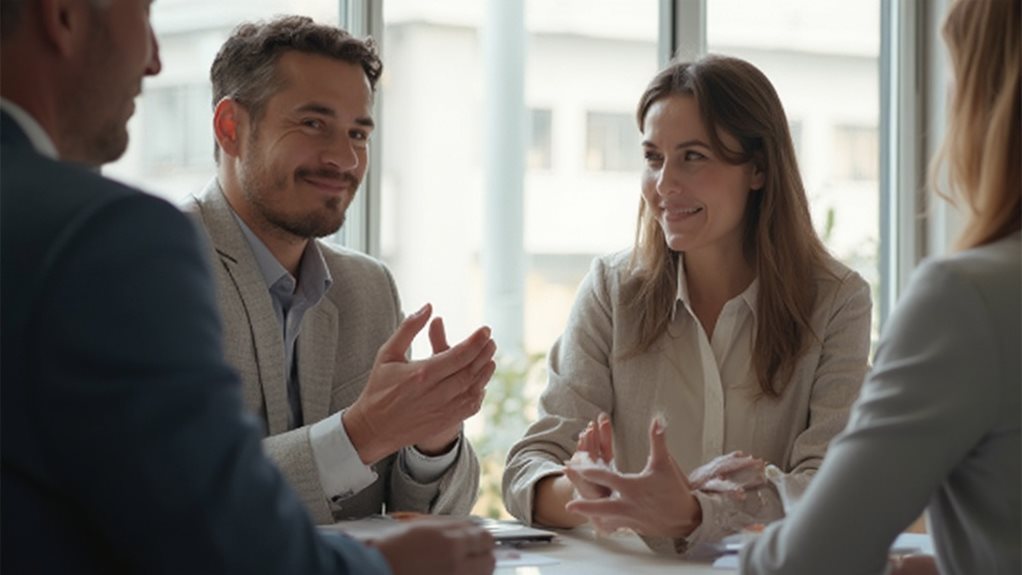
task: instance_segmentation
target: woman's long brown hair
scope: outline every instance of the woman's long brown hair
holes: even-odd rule
[[[639,101],[636,118],[641,132],[649,108],[658,100],[673,95],[688,95],[696,100],[714,152],[730,164],[754,163],[766,175],[764,188],[750,192],[744,222],[744,252],[759,280],[753,359],[753,367],[761,389],[767,396],[778,397],[792,374],[796,362],[814,336],[809,322],[816,300],[816,276],[827,254],[813,227],[787,120],[776,91],[765,75],[753,65],[737,58],[709,55],[695,62],[674,62],[652,79]],[[636,242],[629,267],[640,282],[631,304],[639,316],[639,337],[635,352],[645,351],[665,332],[676,293],[678,254],[670,249],[652,208],[641,199]],[[720,138],[726,132],[738,140],[741,150],[728,149]]]

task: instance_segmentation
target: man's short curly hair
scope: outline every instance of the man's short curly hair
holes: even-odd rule
[[[373,38],[360,39],[339,28],[316,23],[311,18],[300,16],[281,16],[272,20],[241,24],[235,28],[214,59],[210,72],[212,87],[212,104],[214,108],[224,97],[231,97],[247,109],[254,125],[258,123],[264,111],[265,105],[282,84],[276,73],[275,64],[280,55],[292,51],[323,56],[362,66],[373,91],[382,72],[382,64]],[[214,154],[219,159],[218,146]]]

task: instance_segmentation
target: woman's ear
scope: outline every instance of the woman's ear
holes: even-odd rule
[[[764,169],[760,167],[760,162],[754,161],[751,165],[752,172],[750,182],[750,189],[753,191],[760,191],[765,185],[765,180],[766,174]]]

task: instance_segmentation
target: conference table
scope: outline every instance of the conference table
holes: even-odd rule
[[[520,547],[502,544],[497,546],[497,575],[656,575],[663,574],[686,575],[737,575],[737,555],[723,555],[715,568],[709,558],[705,561],[688,560],[653,553],[634,533],[622,532],[604,536],[597,535],[588,525],[570,530],[552,530],[555,534],[554,541],[547,543],[530,543]],[[373,516],[364,519],[338,522],[320,529],[341,531],[358,539],[373,539],[401,526],[401,522],[385,516]],[[893,554],[934,554],[933,542],[928,534],[907,532],[900,535],[890,549]],[[493,520],[479,520],[485,524]],[[460,521],[464,519],[445,518]]]
[[[634,534],[621,532],[608,536],[597,536],[588,526],[566,531],[558,530],[556,539],[552,543],[534,544],[515,550],[499,546],[497,552],[498,562],[497,575],[655,575],[662,574],[685,575],[734,575],[738,570],[715,568],[708,562],[689,561],[654,553]],[[539,560],[548,559],[557,563],[505,566],[517,550],[525,564],[534,558]]]
[[[659,555],[648,549],[639,537],[629,532],[619,532],[612,535],[597,535],[588,525],[571,530],[553,530],[556,538],[550,543],[531,543],[521,547],[501,544],[497,548],[496,554],[498,562],[496,573],[500,575],[652,575],[661,574],[688,575],[725,575],[738,573],[736,569],[713,568],[710,563],[686,560],[671,556]],[[400,523],[388,517],[373,516],[364,519],[340,522],[320,529],[341,531],[358,539],[372,539],[387,533],[391,529],[399,528]]]

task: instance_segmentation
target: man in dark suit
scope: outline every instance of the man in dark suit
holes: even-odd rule
[[[3,308],[0,336],[0,457],[3,466],[0,481],[0,569],[5,573],[485,573],[493,570],[492,537],[465,523],[442,522],[409,528],[378,539],[371,548],[340,536],[327,538],[314,529],[296,497],[262,453],[259,434],[242,412],[237,375],[224,362],[211,280],[193,226],[170,204],[105,179],[90,169],[121,156],[127,144],[126,124],[144,76],[158,73],[160,64],[149,22],[149,0],[2,0],[0,68],[0,142],[0,298]],[[396,345],[412,337],[428,318],[412,316],[398,328]]]

